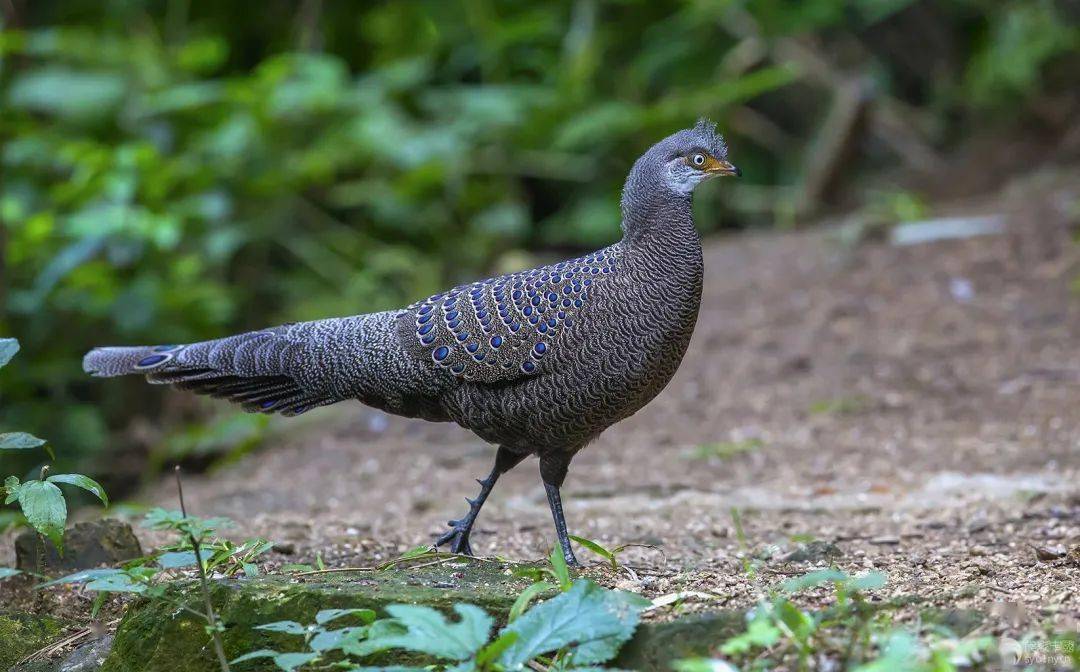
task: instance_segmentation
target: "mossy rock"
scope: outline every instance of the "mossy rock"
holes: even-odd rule
[[[498,563],[462,562],[415,569],[323,574],[299,579],[283,576],[220,580],[211,582],[212,601],[224,627],[223,645],[229,659],[266,647],[284,652],[298,649],[299,638],[258,630],[255,626],[286,620],[312,624],[318,610],[336,608],[370,608],[385,617],[385,607],[392,604],[424,604],[451,614],[451,605],[468,602],[484,609],[502,624],[515,600],[530,581],[511,574],[512,566]],[[169,587],[166,598],[143,599],[131,606],[119,626],[111,653],[102,668],[104,672],[215,672],[219,669],[202,620],[179,607],[203,610],[203,599],[197,582],[183,582]],[[398,652],[389,652],[370,662],[380,664],[418,663],[417,657]],[[244,672],[276,669],[269,660],[256,660],[243,664]]]
[[[613,663],[614,667],[642,672],[670,672],[672,661],[685,658],[712,657],[718,653],[719,648],[726,640],[743,632],[746,627],[746,615],[744,611],[725,611],[686,617],[663,623],[648,623],[640,625],[631,641],[627,643]]]
[[[0,612],[0,670],[7,670],[30,654],[57,640],[62,632],[68,624],[55,618],[22,613]]]

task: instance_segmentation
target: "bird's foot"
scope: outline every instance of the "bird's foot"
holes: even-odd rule
[[[461,520],[452,520],[447,522],[451,529],[440,537],[434,544],[437,548],[450,542],[450,550],[452,553],[470,556],[474,556],[469,540],[471,529],[471,521]]]

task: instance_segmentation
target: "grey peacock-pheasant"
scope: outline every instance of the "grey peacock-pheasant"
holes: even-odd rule
[[[292,415],[344,400],[355,400],[397,415],[455,422],[498,446],[494,466],[463,519],[450,521],[451,529],[436,542],[469,554],[471,527],[498,477],[530,455],[539,456],[539,469],[564,555],[574,563],[559,492],[573,456],[611,425],[638,411],[666,386],[682,360],[698,316],[704,263],[700,241],[692,220],[691,199],[694,188],[709,177],[741,174],[727,159],[727,147],[712,125],[702,121],[657,143],[636,161],[625,183],[621,202],[623,239],[584,257],[456,287],[399,310],[292,324],[189,345],[96,348],[84,357],[84,370],[98,376],[145,375],[149,381],[233,401],[248,411]]]

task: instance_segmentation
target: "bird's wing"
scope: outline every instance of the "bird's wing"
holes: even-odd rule
[[[565,332],[572,327],[587,307],[597,285],[608,281],[615,274],[619,261],[619,249],[613,246],[585,256],[551,265],[463,285],[411,305],[406,312],[412,319],[409,327],[424,356],[463,380],[491,383],[507,381],[542,373]]]

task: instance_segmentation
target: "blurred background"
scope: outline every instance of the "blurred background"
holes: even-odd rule
[[[268,0],[254,5],[173,0],[0,0],[0,333],[20,338],[24,352],[2,373],[0,427],[33,432],[54,444],[61,468],[96,475],[118,497],[174,460],[199,468],[245,453],[274,428],[266,417],[239,414],[222,405],[148,389],[141,380],[93,381],[81,373],[80,356],[93,345],[189,342],[269,325],[401,306],[442,286],[606,245],[619,236],[618,197],[630,163],[655,140],[704,116],[719,123],[745,178],[702,193],[695,205],[703,234],[809,226],[841,220],[871,228],[922,216],[929,202],[985,192],[1044,161],[1075,161],[1080,154],[1080,2],[1073,0],[720,0],[398,1],[385,3]]]

